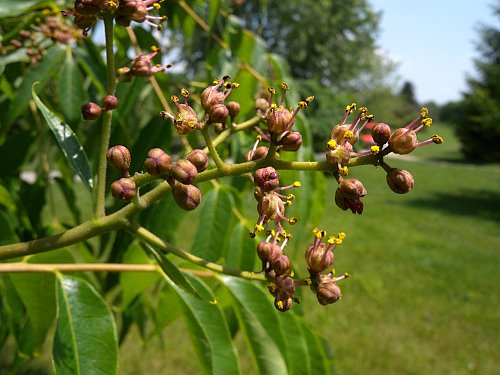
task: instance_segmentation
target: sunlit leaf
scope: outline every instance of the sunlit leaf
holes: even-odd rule
[[[58,316],[53,348],[53,358],[54,370],[57,375],[83,375],[87,374],[102,375],[112,375],[117,373],[118,352],[116,328],[113,316],[105,301],[87,281],[73,276],[59,276],[57,281],[57,306]]]
[[[78,175],[89,189],[92,189],[93,181],[88,160],[84,150],[72,129],[66,124],[44,105],[35,92],[35,83],[32,89],[32,95],[36,105],[42,114],[53,133],[62,151],[71,167]]]

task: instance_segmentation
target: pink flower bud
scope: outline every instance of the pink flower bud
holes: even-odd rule
[[[280,254],[271,265],[277,276],[280,276],[284,274],[291,269],[291,264],[289,259],[286,255]]]
[[[205,89],[202,93],[200,98],[201,104],[204,110],[208,112],[212,106],[219,104],[224,104],[225,96],[223,92],[218,91],[219,85],[213,85],[215,86],[210,86]]]
[[[392,151],[397,154],[407,154],[413,151],[416,147],[418,142],[415,130],[411,130],[404,128],[399,128],[394,131],[390,137],[388,141]]]
[[[371,135],[373,139],[373,140],[377,145],[381,146],[388,142],[389,138],[390,138],[391,132],[389,125],[388,125],[384,123],[374,123],[374,125],[372,128]]]
[[[391,190],[396,193],[401,194],[409,193],[408,192],[413,189],[414,185],[414,179],[409,171],[395,168],[393,168],[387,173],[386,177],[387,183]]]
[[[258,244],[257,249],[257,254],[260,259],[264,262],[274,263],[277,259],[282,253],[280,247],[276,244],[275,244],[268,242],[263,241]]]
[[[237,115],[239,114],[241,107],[239,103],[235,101],[231,101],[226,104],[229,111],[229,115],[232,120],[234,120]]]
[[[112,95],[108,95],[103,99],[102,104],[102,109],[107,110],[112,110],[118,107],[119,102],[117,98],[114,96]]]
[[[187,154],[185,158],[193,164],[194,164],[196,168],[198,173],[205,171],[208,165],[208,157],[207,153],[200,149],[195,149]]]
[[[270,191],[279,186],[279,175],[276,170],[272,167],[262,168],[257,170],[254,174],[254,184],[261,189],[266,192]]]
[[[189,161],[185,159],[180,159],[173,163],[170,170],[171,175],[178,181],[182,183],[187,185],[191,184],[194,180],[197,174],[197,170],[195,165]]]
[[[281,145],[281,150],[286,151],[296,151],[301,147],[302,143],[302,136],[300,132],[296,131],[290,131],[283,136],[278,143],[278,145]]]
[[[167,174],[170,170],[172,164],[172,160],[171,156],[159,148],[154,148],[148,151],[146,160],[144,162],[144,167],[147,172],[153,175],[162,175]]]
[[[196,186],[192,185],[187,185],[177,182],[173,183],[172,191],[173,197],[177,205],[181,208],[187,211],[194,210],[199,204],[201,200],[201,192]]]
[[[317,296],[318,302],[322,305],[326,305],[331,304],[337,301],[341,298],[341,291],[339,287],[333,282],[322,282],[317,288]]]
[[[309,271],[313,273],[319,274],[331,266],[334,260],[334,256],[333,251],[329,248],[323,243],[319,242],[320,243],[314,243],[309,245],[306,251],[305,256]]]
[[[81,106],[82,115],[85,120],[94,120],[100,117],[102,112],[101,107],[95,103],[91,102],[85,104]]]
[[[114,198],[125,201],[129,201],[133,199],[136,195],[137,191],[136,190],[136,184],[132,178],[122,178],[113,182],[111,185],[111,191]]]
[[[130,167],[131,161],[131,156],[129,151],[126,147],[121,145],[117,145],[109,148],[106,155],[108,163],[113,167],[118,170],[126,177],[128,177],[128,171]]]
[[[264,146],[260,146],[255,149],[256,150],[251,150],[247,153],[246,158],[247,161],[253,161],[261,159],[266,157],[268,152],[268,147]]]
[[[223,104],[215,104],[210,107],[208,114],[209,112],[209,122],[212,123],[225,123],[226,120],[229,115],[229,111],[227,107]]]
[[[271,107],[267,113],[266,118],[268,129],[270,133],[280,134],[288,130],[293,125],[294,119],[294,113],[291,111],[283,107]]]

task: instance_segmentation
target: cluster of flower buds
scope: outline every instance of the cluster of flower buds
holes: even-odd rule
[[[273,99],[276,94],[276,89],[272,87],[268,87],[268,95],[267,99],[262,97],[257,99],[255,103],[257,114],[263,117],[266,123],[269,134],[270,142],[274,145],[279,146],[280,149],[286,151],[297,151],[300,147],[302,143],[302,137],[300,133],[296,131],[291,131],[297,115],[301,109],[307,108],[312,100],[314,100],[314,96],[310,96],[299,102],[295,109],[284,108],[286,93],[289,89],[288,85],[283,81],[280,86],[283,92],[281,96],[278,104],[273,103]]]
[[[313,242],[306,248],[305,257],[308,266],[309,276],[309,283],[311,290],[315,293],[320,304],[325,305],[333,303],[341,298],[341,293],[340,289],[336,283],[341,280],[349,276],[348,274],[338,277],[334,277],[334,271],[323,274],[322,273],[332,266],[335,258],[333,250],[342,243],[346,236],[345,232],[341,232],[336,236],[329,236],[326,244],[321,240],[326,236],[326,232],[315,228],[313,231],[314,238]]]
[[[81,110],[82,114],[84,120],[94,120],[98,119],[101,115],[103,110],[105,111],[112,110],[118,107],[119,103],[118,99],[112,95],[106,95],[102,101],[101,106],[93,102],[87,103],[81,106]]]
[[[160,148],[154,148],[149,150],[146,158],[144,162],[144,170],[150,174],[164,179],[171,185],[173,198],[179,207],[189,211],[195,209],[199,204],[201,200],[201,192],[193,183],[196,176],[207,168],[208,164],[208,156],[203,150],[197,149],[190,152],[183,158],[174,161],[172,157]],[[111,190],[114,197],[121,200],[129,201],[135,197],[137,193],[137,189],[134,179],[130,177],[129,171],[131,160],[130,153],[127,148],[121,145],[117,145],[110,148],[107,153],[107,159],[109,164],[120,172],[123,177],[112,183]]]
[[[134,58],[132,62],[130,67],[122,67],[117,70],[117,74],[120,80],[125,82],[130,81],[132,77],[139,77],[148,78],[152,76],[156,73],[163,71],[171,66],[171,64],[161,65],[157,64],[153,64],[152,59],[158,55],[162,51],[157,47],[152,45],[150,53],[145,55],[141,54]]]
[[[253,177],[255,186],[254,195],[258,203],[257,210],[259,214],[259,218],[252,233],[251,231],[251,237],[255,237],[256,233],[264,230],[269,221],[275,224],[277,234],[281,235],[285,233],[282,223],[284,221],[294,225],[297,221],[296,217],[287,218],[285,215],[285,207],[292,205],[292,200],[296,197],[292,194],[284,195],[279,192],[300,186],[300,182],[297,181],[290,185],[280,187],[279,174],[274,168],[270,167],[262,168],[256,170]]]
[[[323,239],[326,235],[326,231],[320,231],[316,227],[313,231],[314,239],[305,252],[305,257],[308,267],[309,277],[305,279],[294,279],[294,273],[291,268],[291,262],[284,252],[291,235],[285,232],[279,233],[273,230],[268,231],[268,235],[265,241],[260,242],[257,247],[257,254],[262,263],[263,270],[270,283],[268,287],[269,291],[274,298],[274,307],[283,312],[288,311],[292,306],[293,302],[300,302],[294,295],[298,286],[309,286],[316,295],[318,302],[322,305],[332,304],[341,298],[341,292],[337,282],[350,276],[346,274],[336,278],[333,271],[324,272],[331,267],[334,261],[334,249],[341,244],[346,237],[345,233],[341,232],[336,236],[328,236],[327,243],[323,243]]]
[[[233,101],[226,102],[227,98],[233,89],[239,87],[238,83],[229,81],[229,76],[225,76],[221,81],[215,80],[212,85],[206,88],[202,93],[200,99],[201,105],[205,112],[204,117],[200,120],[195,110],[189,104],[187,99],[190,95],[189,91],[183,87],[181,94],[185,101],[181,103],[179,97],[175,95],[171,95],[171,100],[176,107],[176,113],[173,115],[165,111],[159,112],[162,118],[170,118],[179,135],[184,135],[196,130],[202,129],[205,125],[214,124],[217,129],[224,129],[228,117],[232,123],[240,110],[240,103]]]
[[[89,31],[98,19],[102,17],[104,13],[109,13],[113,14],[117,25],[125,27],[129,26],[132,21],[139,23],[145,23],[160,30],[162,27],[161,23],[165,21],[167,17],[161,16],[151,16],[148,12],[160,9],[163,0],[75,0],[74,11],[66,11],[60,12],[65,16],[74,15],[74,24],[79,28],[83,30],[83,34],[87,35]]]
[[[427,108],[422,108],[419,115],[406,126],[398,129],[391,133],[390,126],[384,123],[373,123],[374,116],[368,113],[365,107],[360,108],[358,114],[353,122],[349,124],[345,123],[352,112],[356,110],[356,104],[352,103],[346,107],[344,116],[340,123],[333,128],[327,145],[326,160],[337,168],[339,185],[335,194],[335,201],[338,207],[344,210],[350,209],[354,213],[362,214],[363,205],[360,199],[367,193],[362,183],[357,179],[351,178],[347,179],[342,176],[348,176],[348,169],[347,165],[352,158],[374,155],[377,159],[377,163],[381,165],[387,173],[386,178],[387,183],[391,190],[397,193],[402,194],[409,192],[414,187],[414,179],[408,171],[390,167],[387,163],[383,161],[383,157],[389,153],[406,154],[412,152],[415,148],[432,143],[439,144],[443,142],[442,138],[436,134],[424,141],[418,142],[416,133],[424,127],[432,125],[432,119],[427,117],[428,112]],[[371,135],[374,144],[367,151],[353,152],[353,145],[359,140],[361,131],[371,122]]]
[[[28,28],[20,30],[15,38],[9,40],[9,44],[0,49],[6,51],[13,48],[16,49],[24,48],[29,62],[31,66],[37,65],[43,58],[47,46],[46,41],[49,39],[55,42],[67,44],[80,38],[80,36],[76,29],[72,25],[68,25],[60,15],[50,10],[42,10],[40,14]]]

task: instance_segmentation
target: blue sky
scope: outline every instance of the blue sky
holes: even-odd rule
[[[432,100],[440,104],[453,100],[460,99],[460,93],[466,90],[466,74],[474,74],[473,59],[479,57],[474,44],[479,41],[478,27],[481,23],[498,26],[498,22],[492,15],[491,6],[495,0],[423,0],[415,1],[393,0],[368,0],[375,11],[382,11],[381,30],[378,39],[378,46],[388,55],[399,62],[398,74],[402,81],[409,80],[414,84],[417,99],[422,102]]]

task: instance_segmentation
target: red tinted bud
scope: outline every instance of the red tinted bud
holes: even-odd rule
[[[272,264],[272,267],[278,277],[284,274],[291,269],[291,264],[289,258],[285,255],[281,254]]]
[[[217,85],[213,85],[215,86],[210,86],[205,89],[202,93],[200,98],[203,109],[208,112],[211,108],[213,106],[219,104],[223,104],[225,99],[225,96],[223,92],[220,92],[216,89],[218,89]]]
[[[111,185],[111,190],[113,197],[120,200],[129,201],[136,196],[136,185],[133,179],[129,178],[122,178],[113,182]]]
[[[302,136],[300,132],[294,131],[290,131],[283,136],[277,144],[281,145],[281,150],[288,151],[297,151],[300,147],[302,143]]]
[[[145,77],[151,77],[154,73],[152,69],[153,69],[153,65],[149,56],[145,55],[141,55],[139,56],[138,56],[133,60],[132,65],[130,70],[130,74],[134,76]]]
[[[181,208],[187,211],[194,210],[199,204],[201,200],[201,192],[196,186],[192,185],[187,185],[177,182],[173,184],[172,191],[173,197],[177,205]]]
[[[309,271],[313,273],[319,274],[331,266],[334,260],[334,255],[332,250],[328,248],[324,243],[315,244],[309,245],[306,251],[305,256]]]
[[[414,185],[414,179],[410,172],[406,170],[399,169],[393,168],[387,173],[386,177],[387,183],[391,190],[396,193],[401,194],[409,193],[408,192],[413,189]]]
[[[281,255],[281,251],[280,247],[276,244],[275,244],[268,242],[263,241],[258,244],[257,248],[257,252],[258,256],[262,261],[271,263],[275,262],[277,258]]]
[[[262,168],[257,170],[254,175],[254,184],[262,189],[266,192],[270,191],[279,186],[279,175],[273,167]]]
[[[146,20],[148,13],[146,6],[145,7],[141,1],[140,3],[138,3],[137,9],[135,12],[130,15],[130,19],[133,21],[140,23],[144,22]]]
[[[205,171],[208,165],[208,155],[204,151],[199,149],[195,149],[186,155],[186,159],[192,163],[196,168],[199,173]]]
[[[257,147],[255,150],[251,150],[247,153],[246,158],[247,161],[253,161],[261,159],[266,157],[268,152],[268,147],[263,146],[259,146],[261,147]]]
[[[107,110],[112,110],[118,107],[118,103],[119,105],[118,99],[114,96],[112,95],[108,95],[103,99],[102,104],[102,109]]]
[[[139,3],[139,1],[137,0],[120,0],[118,9],[116,10],[115,14],[122,15],[129,15],[137,11]]]
[[[360,180],[353,178],[349,179],[344,179],[340,182],[339,187],[340,191],[344,197],[351,199],[359,198],[365,196],[367,192]]]
[[[346,134],[346,131],[348,131],[350,127],[350,124],[346,124],[342,125],[336,125],[332,130],[331,135],[331,139],[333,139],[338,143],[340,143],[344,138]],[[359,136],[355,133],[353,133],[352,136],[347,138],[349,143],[352,144],[356,143],[359,138]]]
[[[102,1],[94,0],[75,0],[75,5],[74,7],[75,11],[79,14],[86,15],[96,15],[100,13],[102,9]]]
[[[415,149],[418,142],[417,137],[415,131],[404,128],[396,129],[389,139],[389,145],[394,153],[399,154],[407,154],[411,152]]]
[[[384,123],[375,123],[372,129],[371,134],[373,140],[377,145],[381,146],[388,142],[389,138],[390,138],[391,132],[389,125],[388,125]]]
[[[167,174],[170,170],[172,164],[172,160],[171,156],[159,148],[154,148],[149,151],[146,159],[144,162],[144,167],[147,172],[153,175],[162,175]]]
[[[337,301],[341,298],[341,291],[339,287],[335,283],[331,282],[322,282],[317,288],[317,296],[318,302],[322,305],[326,305],[331,304]]]
[[[95,103],[91,102],[85,104],[81,106],[82,115],[85,120],[94,120],[100,117],[102,112],[101,107]]]
[[[291,309],[293,303],[293,299],[289,297],[283,300],[279,300],[278,298],[275,298],[274,303],[275,308],[280,311],[283,312],[285,312]]]
[[[189,161],[185,159],[180,159],[172,164],[170,172],[172,176],[178,181],[184,184],[188,185],[192,183],[195,178],[197,174],[197,170],[195,165]]]
[[[106,155],[108,163],[113,167],[123,173],[128,178],[128,171],[130,167],[131,161],[131,156],[129,151],[126,147],[121,145],[117,145],[109,148]]]
[[[266,118],[268,129],[270,133],[280,134],[288,130],[293,124],[294,120],[294,116],[293,112],[285,108],[281,107],[271,107],[267,113]]]
[[[229,115],[233,120],[239,113],[241,108],[239,103],[234,101],[230,101],[226,105],[229,111]]]
[[[293,296],[295,292],[295,284],[293,278],[286,276],[278,276],[274,278],[273,283],[269,286],[269,290],[271,294],[275,297],[280,300],[285,300]]]
[[[209,110],[209,122],[212,123],[224,123],[229,115],[229,111],[227,107],[223,104],[216,104],[212,106],[211,106]]]

